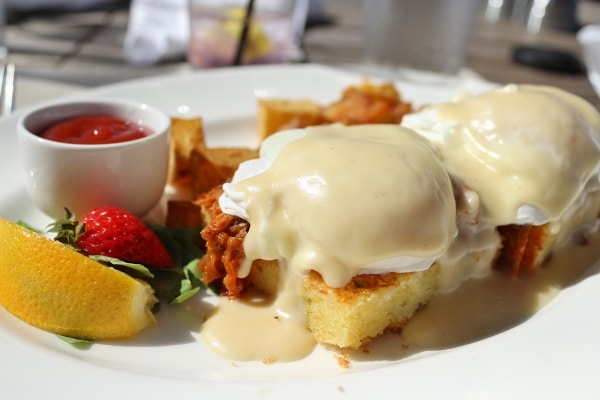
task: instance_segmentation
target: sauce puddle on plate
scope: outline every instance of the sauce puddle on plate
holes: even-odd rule
[[[399,360],[422,351],[443,349],[465,345],[501,332],[524,322],[556,297],[561,289],[576,283],[600,257],[600,231],[587,239],[586,245],[571,243],[556,251],[544,266],[518,278],[512,277],[508,271],[494,271],[486,277],[468,280],[453,291],[436,295],[427,306],[416,314],[404,328],[401,334],[386,334],[370,343],[367,352],[357,351],[344,351],[352,361]],[[278,301],[269,301],[259,304],[248,301],[232,301],[222,297],[214,313],[202,327],[204,341],[212,351],[224,357],[240,360],[261,360],[266,363],[297,360],[309,355],[315,345],[312,335],[305,327],[295,323],[299,318],[277,318]]]
[[[428,306],[414,317],[403,330],[403,340],[408,346],[429,349],[447,348],[464,344],[484,338],[512,327],[528,319],[557,296],[562,289],[576,282],[600,257],[600,234],[597,233],[590,237],[585,245],[571,243],[554,252],[544,266],[518,278],[511,277],[506,273],[497,271],[484,278],[467,281],[454,291],[436,296]]]
[[[285,313],[286,306],[281,303],[297,298],[293,296],[281,296],[271,299],[258,294],[254,297],[251,293],[239,300],[230,300],[225,297],[221,298],[213,314],[203,325],[201,331],[202,339],[209,349],[221,357],[238,361],[251,361],[260,360],[266,364],[277,362],[295,361],[304,358],[310,354],[316,345],[314,337],[304,324],[304,318],[290,318]]]

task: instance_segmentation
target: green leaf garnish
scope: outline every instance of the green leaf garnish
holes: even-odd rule
[[[29,230],[39,234],[44,234],[44,231],[40,229],[36,228],[22,220],[20,220],[16,222],[17,224],[18,225],[23,227]]]
[[[169,270],[160,270],[161,274],[168,271],[177,274],[177,276],[170,275],[171,280],[165,278],[165,281],[170,281],[170,285],[163,286],[163,290],[159,291],[158,296],[170,304],[179,304],[191,298],[201,290],[206,288],[202,280],[198,265],[199,260],[205,252],[202,240],[200,234],[200,228],[175,228],[167,227],[151,224],[147,224],[159,238],[168,250],[177,267]]]
[[[204,248],[200,234],[200,228],[174,228],[161,226],[153,224],[147,224],[150,229],[157,235],[170,254],[177,266],[182,268],[191,261],[195,259],[199,259],[204,253]]]
[[[89,258],[95,261],[107,263],[111,265],[121,267],[125,267],[142,274],[144,276],[150,278],[154,278],[154,276],[150,270],[145,266],[141,264],[135,263],[126,262],[116,258],[100,255],[88,255]]]
[[[94,342],[90,340],[82,339],[75,338],[58,334],[56,334],[57,337],[62,340],[69,344],[70,344],[78,348],[87,348],[91,346]]]
[[[184,289],[184,282],[182,282],[182,293],[178,296],[170,301],[170,304],[180,304],[192,297],[197,293],[199,292],[201,288],[199,287],[193,288],[189,287]]]
[[[181,281],[178,293],[174,298],[169,301],[172,304],[179,304],[194,296],[200,289],[205,288],[205,286],[201,279],[200,272],[198,268],[198,259],[194,259],[183,267],[184,278]]]

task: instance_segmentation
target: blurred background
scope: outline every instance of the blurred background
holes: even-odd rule
[[[189,44],[189,16],[187,0],[4,0],[5,20],[3,39],[10,60],[16,64],[18,79],[59,82],[65,85],[92,87],[141,77],[195,70],[186,57]],[[595,0],[476,0],[476,21],[469,40],[464,68],[488,80],[500,83],[517,82],[552,83],[583,96],[598,105],[597,96],[584,73],[577,71],[553,70],[515,60],[514,47],[525,45],[556,49],[582,60],[581,50],[576,40],[576,33],[581,27],[600,22],[600,2]],[[320,63],[360,71],[364,64],[364,13],[363,0],[307,0],[307,8],[297,52],[287,61]]]

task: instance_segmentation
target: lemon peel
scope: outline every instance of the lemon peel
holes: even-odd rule
[[[62,244],[0,217],[0,304],[11,313],[26,322],[41,329],[61,335],[90,340],[124,339],[134,337],[139,331],[157,322],[150,309],[157,301],[152,288],[147,282],[133,278],[125,273],[99,263]]]

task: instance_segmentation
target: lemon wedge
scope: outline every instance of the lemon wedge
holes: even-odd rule
[[[98,263],[62,244],[0,217],[0,304],[11,313],[31,325],[50,332],[79,339],[98,340],[131,338],[140,331],[156,322],[150,308],[157,302],[152,287],[146,282],[135,279],[125,273]]]

